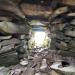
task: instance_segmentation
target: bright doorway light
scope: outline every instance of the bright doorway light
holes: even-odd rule
[[[41,47],[42,46],[43,46],[46,34],[46,33],[42,31],[37,31],[39,32],[35,32],[34,36],[35,46]]]

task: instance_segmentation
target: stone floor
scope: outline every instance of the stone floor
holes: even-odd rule
[[[24,57],[24,59],[21,59],[16,65],[12,65],[8,67],[3,67],[5,66],[0,67],[0,75],[75,75],[75,74],[64,74],[60,72],[54,71],[56,70],[51,69],[51,65],[54,64],[52,63],[58,60],[62,60],[62,56],[58,55],[58,53],[54,50],[46,49],[42,49],[44,50],[31,50],[27,57]]]

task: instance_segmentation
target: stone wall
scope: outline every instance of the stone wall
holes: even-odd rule
[[[74,10],[75,8],[70,6],[71,7],[67,6],[65,7],[61,7],[55,10],[54,12],[50,17],[50,28],[52,41],[51,44],[51,49],[53,49],[58,50],[60,54],[68,56],[73,56],[74,58],[75,54],[75,11]]]

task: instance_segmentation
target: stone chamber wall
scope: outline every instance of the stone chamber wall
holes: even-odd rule
[[[74,12],[75,7],[73,6],[74,7],[68,6],[64,6],[66,7],[61,7],[58,9],[54,11],[54,12],[51,16],[49,20],[50,21],[50,25],[48,26],[50,26],[51,38],[52,38],[51,45],[51,49],[55,50],[59,50],[57,51],[64,56],[70,56],[75,57],[75,10]]]

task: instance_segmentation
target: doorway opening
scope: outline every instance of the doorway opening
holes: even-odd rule
[[[40,21],[31,21],[34,23],[31,23],[32,29],[30,30],[31,32],[31,37],[29,41],[29,49],[40,48],[49,48],[50,47],[50,43],[51,41],[50,37],[48,37],[49,32],[50,33],[47,28],[46,26],[45,28],[45,24],[44,24]]]

